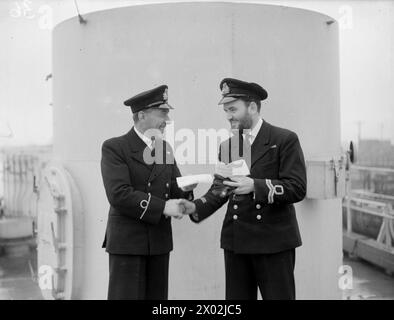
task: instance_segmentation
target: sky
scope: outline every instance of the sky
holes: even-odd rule
[[[370,1],[366,0],[352,1],[250,1],[248,2],[285,5],[313,10],[330,15],[340,23],[340,65],[341,125],[342,141],[347,142],[358,138],[389,139],[394,143],[394,14],[394,1]],[[45,145],[52,143],[52,112],[51,99],[52,82],[48,77],[51,73],[51,33],[53,26],[77,14],[75,0],[22,0],[16,1],[0,0],[0,148],[6,146]],[[77,4],[81,15],[89,12],[123,6],[153,3],[186,1],[129,1],[77,0]]]

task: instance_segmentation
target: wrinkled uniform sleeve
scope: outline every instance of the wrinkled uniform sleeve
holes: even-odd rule
[[[148,193],[136,190],[132,186],[128,166],[122,155],[120,146],[116,140],[108,140],[103,143],[102,148],[101,170],[105,191],[110,205],[116,209],[120,214],[152,224],[158,224],[165,207],[165,201]]]
[[[228,200],[230,196],[221,197],[215,194],[211,191],[215,188],[212,184],[210,188],[205,195],[198,199],[194,200],[194,203],[196,207],[196,212],[188,216],[193,222],[198,223],[204,220],[210,216],[225,204]],[[219,151],[219,161],[221,161],[221,152],[222,148],[220,146]]]
[[[254,179],[255,193],[255,201],[265,204],[291,204],[303,200],[306,194],[306,170],[304,156],[297,135],[292,132],[287,137],[280,149],[279,170],[279,174],[278,179]]]

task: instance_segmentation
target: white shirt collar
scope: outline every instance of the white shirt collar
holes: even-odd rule
[[[134,129],[136,133],[145,143],[152,151],[153,148],[153,142],[150,138],[146,136],[142,133],[134,126]]]
[[[251,139],[250,143],[254,143],[253,142],[261,128],[262,124],[263,124],[263,120],[260,118],[256,124],[251,130],[249,133],[249,135]],[[244,137],[245,139],[245,134]]]

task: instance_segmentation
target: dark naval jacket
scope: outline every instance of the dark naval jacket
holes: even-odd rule
[[[264,121],[251,147],[250,171],[250,177],[254,180],[255,192],[247,195],[231,195],[222,198],[212,192],[214,186],[202,197],[194,201],[196,205],[196,213],[190,216],[194,222],[200,222],[207,218],[228,201],[228,206],[222,226],[221,239],[221,248],[233,251],[237,253],[255,254],[268,253],[274,253],[298,247],[302,244],[295,209],[293,204],[304,199],[306,192],[306,171],[303,153],[297,135],[292,131],[274,126]],[[221,144],[218,159],[226,163],[237,159],[234,154],[238,155],[233,146],[237,145],[232,137]]]
[[[173,152],[166,141],[161,153],[163,161],[157,161],[150,163],[145,161],[144,154],[149,149],[145,143],[132,128],[127,134],[107,140],[102,145],[101,171],[105,190],[110,206],[105,238],[102,246],[108,253],[115,254],[142,255],[152,255],[165,254],[173,250],[171,219],[163,215],[165,203],[168,199],[179,198],[193,199],[193,192],[184,192],[177,187],[176,178],[181,175],[173,156]],[[160,144],[156,143],[156,150]]]

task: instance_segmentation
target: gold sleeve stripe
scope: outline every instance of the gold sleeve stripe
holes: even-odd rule
[[[146,200],[142,200],[140,203],[140,207],[145,210],[141,213],[140,219],[142,219],[149,206],[149,205],[151,199],[151,195],[152,194],[148,193],[148,199]]]

